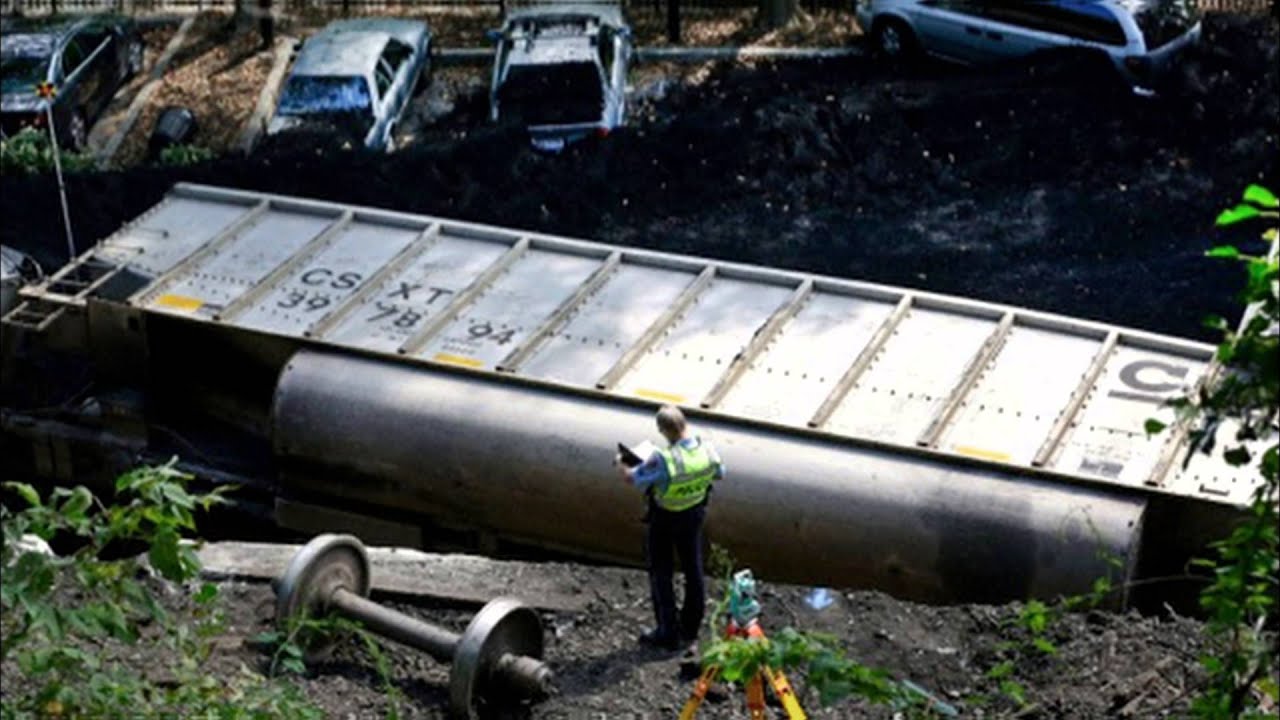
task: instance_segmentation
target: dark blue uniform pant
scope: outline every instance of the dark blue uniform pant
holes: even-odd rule
[[[705,612],[705,587],[703,575],[702,543],[706,506],[705,502],[688,510],[677,512],[666,511],[655,506],[650,508],[646,538],[646,554],[648,562],[650,587],[657,623],[657,632],[663,636],[674,637],[678,631],[686,639],[696,638]],[[673,583],[673,550],[679,557],[685,580],[684,602],[680,612],[678,625]]]

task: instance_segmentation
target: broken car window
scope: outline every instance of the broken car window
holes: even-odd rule
[[[307,115],[321,113],[361,112],[368,113],[372,104],[367,83],[363,77],[333,77],[293,76],[287,82],[279,104],[279,113],[286,115]]]

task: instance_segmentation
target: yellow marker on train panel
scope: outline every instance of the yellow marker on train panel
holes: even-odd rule
[[[457,355],[445,353],[438,353],[433,356],[433,360],[441,362],[466,367],[477,368],[485,366],[484,361],[478,359]]]
[[[201,299],[188,296],[172,294],[163,294],[156,298],[154,305],[175,310],[190,312],[196,311],[205,304]]]
[[[1010,454],[1003,452],[967,446],[954,446],[953,449],[956,453],[972,457],[1001,462],[1008,462],[1011,458]]]
[[[638,389],[633,392],[636,396],[659,400],[675,404],[681,403],[685,400],[685,396],[660,391],[645,389]]]

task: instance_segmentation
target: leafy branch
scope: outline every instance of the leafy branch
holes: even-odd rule
[[[5,483],[3,487],[27,507],[14,512],[7,504],[0,509],[4,543],[0,552],[0,653],[17,667],[12,679],[6,674],[6,692],[0,696],[0,718],[55,717],[216,717],[228,720],[264,720],[281,717],[316,719],[320,714],[289,685],[273,685],[242,666],[241,676],[217,681],[203,668],[213,649],[212,639],[224,631],[216,585],[202,584],[190,596],[193,622],[179,622],[167,613],[155,597],[150,571],[169,582],[186,585],[197,577],[200,567],[193,549],[181,540],[183,534],[195,531],[195,513],[225,503],[230,487],[195,495],[185,487],[191,478],[175,469],[176,458],[165,465],[134,470],[117,479],[115,502],[104,503],[85,487],[57,488],[44,496],[28,483]],[[165,661],[142,675],[120,663],[121,648],[138,647],[134,653],[162,657]],[[109,551],[138,544],[147,547],[146,565],[137,557],[109,559]],[[48,551],[48,540],[76,548],[63,556]]]
[[[1205,323],[1224,334],[1215,356],[1226,370],[1218,381],[1202,389],[1197,398],[1182,398],[1177,404],[1180,415],[1198,422],[1192,447],[1207,453],[1213,451],[1220,428],[1234,429],[1221,455],[1228,464],[1238,467],[1253,465],[1261,476],[1242,520],[1226,538],[1210,545],[1214,557],[1195,560],[1194,564],[1210,571],[1212,579],[1199,598],[1208,615],[1207,630],[1217,649],[1201,659],[1209,677],[1203,693],[1193,701],[1193,714],[1206,720],[1264,717],[1263,696],[1280,703],[1280,683],[1275,679],[1280,642],[1271,625],[1280,609],[1280,461],[1277,444],[1277,414],[1280,410],[1280,274],[1277,259],[1280,233],[1273,221],[1280,217],[1280,200],[1266,188],[1252,184],[1244,191],[1242,202],[1218,215],[1218,227],[1259,220],[1271,223],[1260,235],[1269,248],[1258,255],[1245,254],[1234,246],[1214,247],[1207,256],[1241,262],[1247,273],[1240,299],[1247,309],[1238,330],[1233,330],[1222,318],[1210,317]]]

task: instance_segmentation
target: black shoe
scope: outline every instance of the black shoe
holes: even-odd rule
[[[666,650],[674,650],[679,649],[680,645],[678,636],[676,634],[662,631],[658,629],[654,629],[640,635],[638,639],[641,644]]]

